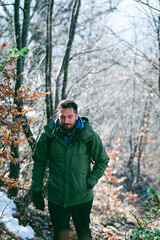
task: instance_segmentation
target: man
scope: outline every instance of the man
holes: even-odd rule
[[[58,116],[53,123],[46,126],[37,144],[33,157],[34,162],[32,182],[33,202],[38,209],[44,210],[44,200],[42,196],[43,178],[48,159],[49,172],[48,187],[48,201],[49,211],[54,231],[54,240],[69,239],[69,227],[70,215],[74,223],[78,239],[79,240],[88,240],[92,239],[91,232],[89,227],[90,221],[90,214],[92,206],[93,196],[93,188],[103,174],[109,162],[109,158],[103,146],[100,138],[97,133],[93,131],[86,118],[81,118],[78,113],[77,104],[71,100],[64,100],[59,104],[58,111]],[[91,158],[94,162],[94,166],[91,170]]]

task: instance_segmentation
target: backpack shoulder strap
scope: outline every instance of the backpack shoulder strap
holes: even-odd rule
[[[92,139],[88,140],[90,141],[85,142],[85,147],[86,145],[87,152],[90,158],[91,163],[94,164],[95,164],[95,162],[92,158],[91,155],[92,143]]]
[[[89,124],[89,121],[87,117],[81,117],[82,121],[83,119],[84,124],[87,123]]]
[[[95,163],[91,156],[92,143],[92,139],[88,140],[90,141],[84,142],[87,150],[87,152],[90,158],[91,163],[95,164]],[[83,119],[84,124],[88,123],[89,125],[89,121],[87,117],[81,117],[82,121]]]

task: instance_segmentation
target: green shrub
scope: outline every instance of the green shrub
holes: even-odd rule
[[[152,225],[152,227],[154,222],[159,220],[160,218],[160,195],[158,195],[155,189],[151,187],[147,189],[147,191],[149,195],[149,200],[145,201],[144,204],[144,209],[142,212],[142,213],[141,217],[139,217],[135,214],[131,213],[137,221],[138,227],[134,228],[130,237],[131,240],[159,240],[160,238],[160,230],[156,229],[153,226],[151,229],[151,225]]]

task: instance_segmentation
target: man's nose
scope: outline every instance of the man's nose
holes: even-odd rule
[[[65,123],[69,123],[68,118],[65,118]]]

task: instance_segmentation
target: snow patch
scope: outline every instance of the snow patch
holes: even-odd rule
[[[28,224],[26,227],[19,225],[19,223],[18,219],[13,217],[13,214],[17,213],[16,212],[16,206],[13,200],[9,199],[5,193],[1,192],[0,193],[0,223],[3,223],[6,229],[7,229],[12,233],[14,234],[18,237],[20,237],[25,240],[34,238],[34,231]]]

